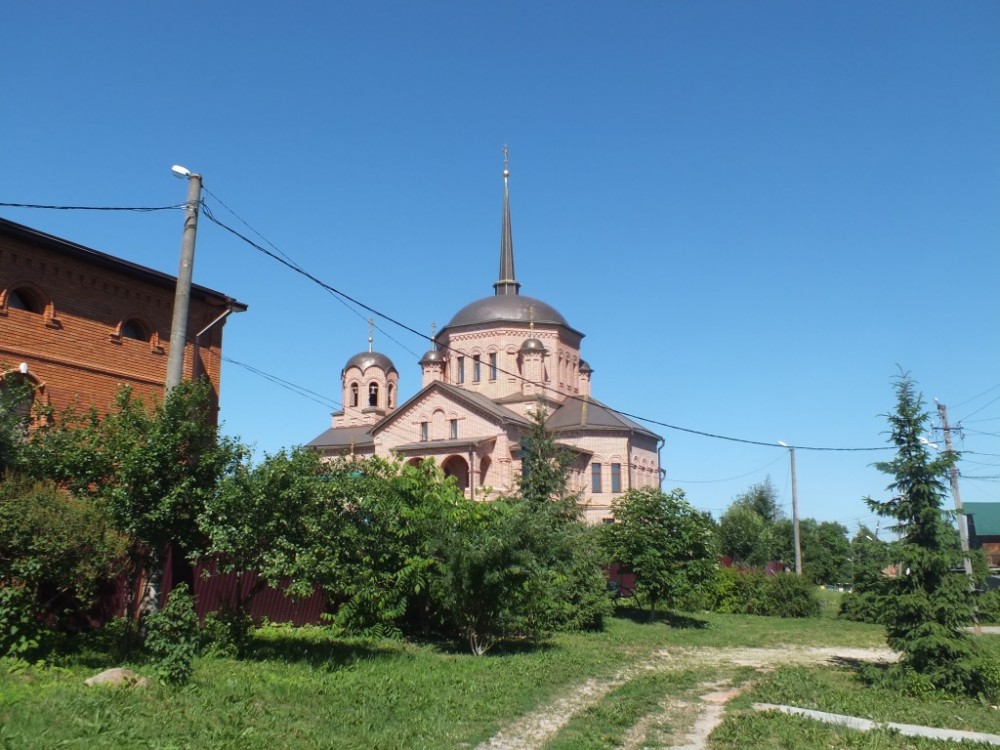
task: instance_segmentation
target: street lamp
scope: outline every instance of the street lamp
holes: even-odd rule
[[[181,165],[174,165],[171,169],[174,175],[181,179],[188,179],[188,194],[185,206],[185,219],[182,237],[180,265],[177,278],[165,384],[165,388],[168,392],[181,382],[183,373],[184,352],[186,344],[197,225],[201,197],[202,179],[201,174],[193,173]]]
[[[783,441],[779,440],[778,443],[789,450],[790,459],[792,492],[792,514],[795,560],[795,571],[797,575],[802,575],[802,565],[800,535],[798,512],[796,472],[795,452],[795,448],[789,445]]]

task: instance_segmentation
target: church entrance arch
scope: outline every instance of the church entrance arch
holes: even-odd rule
[[[452,455],[443,462],[442,467],[445,476],[454,476],[459,489],[466,490],[469,488],[469,465],[463,457],[456,455]]]

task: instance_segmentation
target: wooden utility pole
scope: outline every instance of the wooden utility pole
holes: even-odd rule
[[[795,448],[782,441],[779,440],[778,443],[789,450],[792,491],[792,513],[795,566],[796,575],[802,575],[802,562],[797,492]]]
[[[970,552],[967,520],[963,510],[959,488],[959,469],[953,464],[950,468],[951,487],[957,514],[957,520],[964,561],[965,572],[971,578],[973,574]],[[953,456],[951,436],[951,429],[949,425],[946,405],[938,402],[937,409],[941,419],[947,454]]]

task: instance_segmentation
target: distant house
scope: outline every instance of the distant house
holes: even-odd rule
[[[61,410],[70,406],[108,411],[120,386],[127,383],[147,402],[164,391],[176,278],[7,220],[0,219],[0,386],[13,379],[30,384],[32,401]],[[184,378],[207,377],[217,404],[220,382],[223,324],[229,313],[246,311],[246,305],[221,293],[194,284],[191,291]]]
[[[987,557],[988,563],[991,568],[1000,567],[1000,503],[986,502],[967,502],[962,506],[967,520],[970,548],[975,549],[983,549]]]

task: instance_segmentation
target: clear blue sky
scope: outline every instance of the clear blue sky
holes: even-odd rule
[[[624,411],[671,425],[750,440],[845,448],[884,446],[885,413],[893,407],[892,377],[904,368],[963,425],[963,476],[1000,475],[1000,293],[1000,4],[993,2],[570,2],[215,2],[6,3],[0,57],[4,102],[0,139],[0,202],[150,207],[181,203],[187,189],[168,172],[174,162],[204,174],[207,204],[222,221],[242,227],[221,203],[322,280],[421,331],[443,324],[463,305],[490,292],[497,273],[503,143],[511,148],[511,197],[517,272],[524,293],[547,300],[584,334],[583,355],[594,368],[594,396]],[[250,304],[226,326],[225,355],[338,401],[342,363],[366,347],[367,313],[359,313],[202,219],[194,280]],[[787,452],[699,436],[652,424],[665,437],[666,487],[682,486],[696,505],[719,514],[736,494],[770,475],[787,510],[791,495]],[[89,213],[0,208],[1,216],[133,261],[176,274],[182,214]],[[328,426],[330,409],[229,363],[223,370],[222,415],[227,429],[268,452],[310,440]],[[888,479],[868,466],[882,454],[797,451],[801,514],[850,526],[874,521],[860,498],[883,497]],[[404,399],[420,388],[418,358],[428,343],[382,320],[375,346],[395,360]],[[1000,500],[1000,482],[964,478],[963,500]]]

